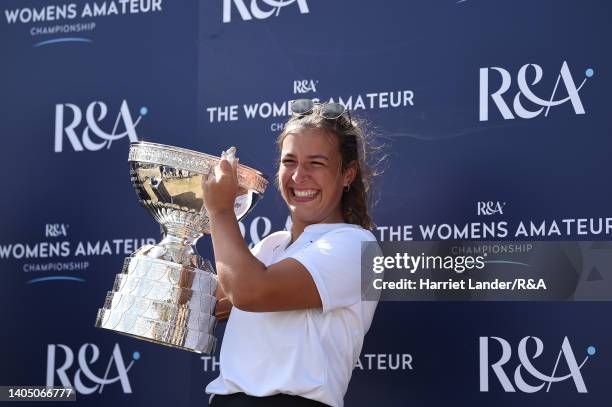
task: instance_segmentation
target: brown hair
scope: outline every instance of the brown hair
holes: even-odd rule
[[[336,119],[326,119],[319,114],[321,106],[317,104],[311,113],[304,115],[291,117],[287,122],[277,140],[277,147],[280,154],[285,137],[291,133],[296,133],[308,128],[315,128],[322,129],[337,137],[341,158],[341,170],[343,174],[351,162],[356,161],[356,175],[348,190],[343,192],[341,204],[343,217],[345,222],[358,225],[369,230],[373,228],[374,224],[370,214],[370,195],[372,178],[378,174],[368,162],[369,155],[378,151],[379,147],[373,146],[372,140],[364,133],[365,124],[362,120],[352,117],[350,121],[346,113]]]

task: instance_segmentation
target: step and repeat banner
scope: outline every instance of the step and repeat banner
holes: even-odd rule
[[[537,247],[556,268],[547,271],[545,281],[528,272],[516,290],[539,290],[559,276],[574,288],[550,296],[518,295],[514,297],[438,296],[383,295],[345,398],[346,406],[433,406],[444,405],[605,406],[610,402],[612,334],[607,315],[612,312],[612,194],[609,181],[612,145],[609,96],[612,91],[612,59],[606,49],[612,34],[612,6],[606,2],[444,0],[440,1],[209,0],[193,1],[146,0],[77,1],[3,0],[0,21],[0,120],[2,176],[0,246],[0,386],[73,386],[78,406],[139,405],[207,406],[205,387],[219,372],[219,354],[198,355],[94,328],[95,317],[126,257],[142,245],[160,240],[159,225],[138,203],[132,187],[127,160],[129,142],[143,140],[189,148],[216,155],[235,144],[241,162],[274,177],[278,156],[275,141],[290,113],[290,101],[301,98],[339,102],[368,122],[369,132],[388,148],[383,172],[375,184],[374,235],[387,246],[458,240],[480,242],[491,252]],[[272,183],[253,212],[240,223],[250,246],[288,225],[288,212]],[[414,277],[395,281],[428,289],[453,288]],[[210,240],[206,235],[197,243],[201,256],[213,259]],[[528,266],[529,258],[498,258],[490,263]],[[400,253],[377,266],[401,268]],[[218,324],[216,335],[222,339],[225,323]]]

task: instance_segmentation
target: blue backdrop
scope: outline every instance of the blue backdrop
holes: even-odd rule
[[[489,240],[610,240],[611,229],[597,226],[611,216],[612,198],[607,181],[612,146],[608,94],[612,89],[610,56],[606,49],[612,34],[612,5],[602,1],[427,1],[219,0],[182,2],[165,0],[66,1],[3,0],[0,21],[0,87],[2,185],[0,242],[1,338],[0,385],[73,385],[78,389],[78,405],[206,405],[205,386],[218,372],[218,355],[201,356],[94,329],[95,315],[121,266],[123,258],[148,240],[159,239],[158,225],[138,204],[129,181],[127,154],[129,141],[146,140],[217,154],[235,144],[242,162],[273,177],[276,166],[275,140],[287,116],[288,101],[302,97],[339,101],[370,122],[370,129],[389,145],[385,174],[377,181],[376,234],[381,241],[449,239],[440,225],[484,224],[495,230]],[[380,304],[346,397],[346,406],[397,405],[601,406],[609,403],[612,332],[606,318],[612,307],[609,302],[519,303],[405,302]],[[287,212],[273,185],[252,214],[242,222],[246,240],[251,244],[286,226]],[[610,286],[608,246],[593,246],[601,261],[579,279]],[[489,365],[500,359],[505,344],[511,353],[502,374],[480,363],[488,356]],[[208,237],[198,244],[202,256],[213,258]],[[526,352],[518,346],[524,337],[539,337],[541,354],[536,351],[536,339],[528,338]],[[521,385],[521,377],[531,386],[545,385],[536,392]],[[580,366],[578,373],[569,369],[573,357]],[[551,227],[553,221],[563,226],[558,234]],[[469,238],[487,240],[472,230]],[[425,236],[424,227],[438,231]]]

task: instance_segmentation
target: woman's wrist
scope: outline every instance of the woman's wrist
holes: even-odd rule
[[[207,211],[210,221],[213,222],[213,220],[221,219],[231,217],[236,218],[234,211],[232,206],[232,208],[225,208],[221,209],[209,210]]]

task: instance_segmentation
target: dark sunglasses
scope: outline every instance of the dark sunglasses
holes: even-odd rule
[[[319,114],[325,119],[334,120],[339,118],[346,112],[348,115],[349,122],[352,122],[349,110],[339,103],[325,103],[315,102],[310,99],[297,99],[292,102],[290,107],[293,114],[300,116],[309,115],[314,109],[315,105],[319,105],[321,106]]]

